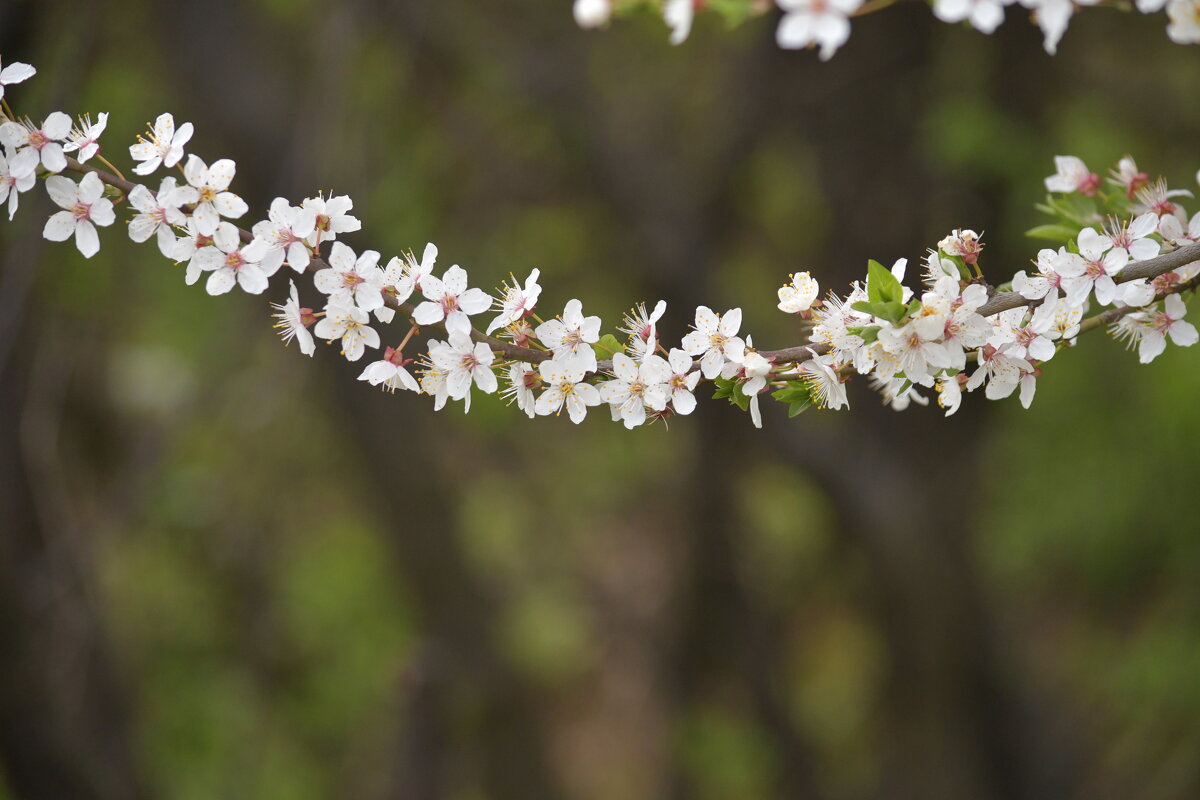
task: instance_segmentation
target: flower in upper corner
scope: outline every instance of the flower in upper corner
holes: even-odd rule
[[[1167,11],[1170,22],[1167,29],[1168,36],[1174,42],[1181,44],[1195,44],[1200,43],[1200,0],[1172,0],[1167,7]]]
[[[197,156],[191,154],[183,171],[189,184],[200,193],[192,214],[200,232],[209,235],[215,234],[221,217],[236,219],[248,212],[248,206],[239,196],[227,190],[236,173],[236,163],[229,159],[221,159],[208,166]]]
[[[671,375],[671,369],[666,361],[658,356],[649,356],[639,364],[623,353],[615,353],[612,359],[614,379],[600,383],[599,390],[602,399],[614,407],[614,411],[623,421],[626,428],[631,430],[645,422],[647,408],[657,412],[665,410],[668,400],[667,381]]]
[[[326,242],[335,241],[339,234],[361,230],[361,220],[349,214],[355,204],[349,196],[341,196],[331,196],[328,200],[321,196],[306,199],[303,203],[303,208],[312,211],[315,217],[314,232],[308,236],[308,243],[315,248]]]
[[[1139,362],[1150,363],[1165,350],[1167,335],[1176,346],[1190,346],[1195,344],[1200,338],[1195,327],[1183,319],[1187,310],[1184,302],[1177,293],[1167,296],[1164,305],[1164,309],[1146,314],[1140,337],[1139,352]]]
[[[398,389],[406,389],[417,393],[421,391],[420,386],[414,377],[406,369],[402,351],[391,347],[387,347],[381,360],[370,363],[359,376],[358,380],[366,380],[373,386],[382,385],[384,389],[390,392],[394,392]]]
[[[128,196],[129,204],[139,212],[129,223],[128,232],[132,241],[141,243],[156,235],[158,247],[163,255],[169,258],[174,256],[177,246],[174,228],[186,226],[188,220],[181,210],[181,206],[195,203],[200,194],[191,186],[177,186],[175,178],[169,175],[163,179],[156,195],[142,185],[136,185]]]
[[[832,356],[824,355],[804,362],[799,369],[799,377],[806,385],[814,403],[821,409],[837,410],[848,406],[848,399],[845,385],[834,368]]]
[[[23,176],[34,172],[40,164],[50,173],[57,173],[66,168],[67,162],[61,142],[66,139],[71,129],[71,118],[63,112],[52,112],[39,128],[28,120],[24,123],[12,121],[0,125],[0,142],[17,150],[15,155],[9,161],[9,167],[14,175]]]
[[[1077,191],[1086,196],[1094,196],[1100,185],[1100,177],[1095,173],[1091,172],[1082,160],[1074,156],[1054,156],[1056,174],[1048,177],[1044,180],[1046,191],[1060,193],[1072,193]]]
[[[513,286],[505,284],[502,288],[503,296],[496,304],[500,313],[489,325],[486,331],[489,335],[498,328],[506,327],[531,313],[535,307],[541,292],[541,286],[537,283],[541,270],[534,268],[522,288],[518,283],[513,275]]]
[[[1168,215],[1160,218],[1159,225],[1159,232],[1165,241],[1176,247],[1181,247],[1200,241],[1200,212],[1198,212],[1190,219],[1185,230],[1183,222],[1173,215]]]
[[[657,323],[666,311],[666,302],[660,300],[651,312],[647,311],[644,303],[639,303],[624,316],[622,326],[617,329],[628,336],[628,349],[634,360],[640,360],[655,351],[658,345],[657,330]]]
[[[342,354],[350,361],[357,361],[362,357],[365,347],[379,348],[380,342],[378,333],[368,325],[369,319],[368,313],[351,304],[332,302],[326,306],[325,315],[317,324],[314,330],[314,335],[329,342],[341,338]]]
[[[578,363],[585,373],[595,371],[597,367],[596,354],[591,345],[599,341],[601,322],[600,316],[583,316],[581,300],[571,299],[566,305],[560,318],[548,320],[536,327],[536,336],[543,344],[554,352],[555,358],[561,362],[572,361]]]
[[[4,97],[6,86],[22,82],[28,79],[36,74],[36,69],[28,64],[20,62],[14,62],[0,69],[0,98]]]
[[[448,334],[457,333],[468,336],[472,329],[469,317],[486,311],[492,304],[492,298],[479,288],[468,288],[468,274],[462,267],[455,265],[446,271],[441,279],[430,275],[423,278],[421,291],[426,300],[417,306],[413,313],[413,321],[420,325],[443,323]]]
[[[312,356],[315,351],[315,343],[312,335],[308,329],[317,319],[312,309],[300,307],[297,289],[293,280],[289,281],[290,291],[288,300],[284,304],[270,303],[276,311],[272,316],[277,320],[275,327],[280,330],[280,335],[286,345],[295,339],[302,354]]]
[[[51,198],[62,210],[51,216],[44,227],[43,236],[50,241],[62,242],[74,236],[77,248],[88,259],[99,251],[99,239],[95,226],[110,226],[115,220],[112,202],[103,196],[104,187],[96,173],[89,173],[77,184],[67,177],[51,176],[46,179],[46,188]]]
[[[816,45],[819,49],[819,55],[822,60],[827,60],[848,40],[850,33],[849,16],[861,6],[863,0],[776,0],[784,14],[777,29],[777,41],[779,46],[786,49],[799,49]]]
[[[8,206],[8,216],[10,221],[14,218],[19,202],[19,194],[28,191],[36,182],[36,174],[32,172],[19,176],[13,175],[10,169],[11,158],[13,154],[10,149],[5,148],[4,152],[0,152],[0,205],[7,200]]]
[[[268,278],[275,272],[265,270],[260,263],[266,245],[256,239],[243,247],[238,229],[230,223],[222,222],[212,236],[213,246],[199,251],[196,256],[199,269],[211,272],[206,285],[207,293],[214,296],[227,293],[237,284],[248,294],[261,294],[268,287]]]
[[[576,23],[582,28],[587,29],[601,27],[608,22],[612,14],[612,0],[575,0],[573,12]]]
[[[340,242],[335,242],[328,258],[329,268],[319,270],[314,277],[314,284],[319,291],[330,296],[330,301],[342,303],[353,303],[365,311],[372,311],[384,304],[381,288],[382,272],[377,266],[380,254],[372,250],[367,250],[357,257],[351,248]]]
[[[169,168],[173,167],[183,159],[184,147],[190,140],[193,134],[193,125],[188,121],[176,129],[172,114],[164,113],[157,118],[149,133],[149,139],[139,135],[138,142],[129,148],[130,157],[140,162],[134,169],[135,173],[145,176],[153,173],[160,165]]]
[[[542,362],[538,369],[543,381],[548,385],[535,402],[535,411],[539,415],[559,414],[565,407],[572,422],[579,424],[586,416],[588,407],[599,405],[603,401],[597,388],[583,381],[586,371],[579,359],[562,359],[556,356],[555,358]]]
[[[692,26],[695,9],[695,0],[666,0],[663,11],[664,20],[671,29],[670,44],[679,45],[688,38]]]
[[[79,118],[79,124],[71,130],[68,141],[63,147],[64,152],[79,152],[78,161],[84,163],[94,156],[101,149],[98,140],[106,128],[108,118],[108,114],[103,112],[98,114],[97,122],[93,123],[89,114]]]
[[[954,229],[950,235],[939,241],[938,246],[939,251],[949,256],[961,257],[966,265],[976,265],[984,246],[979,235],[975,231],[968,229]],[[957,270],[953,273],[947,273],[957,275]]]
[[[701,358],[701,369],[705,378],[711,380],[719,374],[727,361],[741,362],[745,348],[745,342],[735,334],[739,332],[742,315],[740,308],[731,309],[723,316],[717,314],[705,306],[698,306],[696,313],[694,330],[682,339],[682,349],[688,354],[694,356],[703,354]]]
[[[1004,20],[1004,7],[1015,0],[935,0],[933,13],[941,22],[956,23],[968,20],[974,28],[986,34],[992,33]]]
[[[269,207],[268,218],[253,225],[254,237],[265,241],[268,246],[262,264],[276,269],[285,262],[297,272],[305,272],[310,262],[310,254],[306,240],[315,230],[316,215],[314,209],[292,206],[285,198],[276,197]]]
[[[539,372],[533,365],[523,362],[514,362],[508,366],[506,378],[508,385],[501,393],[508,403],[515,402],[520,410],[532,419],[536,415],[535,406],[536,398],[533,391],[543,383]]]

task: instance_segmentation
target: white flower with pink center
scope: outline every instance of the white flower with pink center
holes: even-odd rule
[[[314,284],[318,290],[329,296],[331,302],[352,303],[369,312],[384,305],[381,289],[382,273],[378,267],[379,253],[372,250],[365,251],[357,257],[352,249],[340,242],[335,242],[328,258],[329,267],[318,271],[314,277]]]
[[[172,258],[178,250],[174,228],[187,226],[188,218],[181,210],[182,206],[195,203],[200,194],[191,186],[177,186],[175,178],[168,176],[163,179],[157,193],[153,193],[143,185],[137,185],[128,195],[129,204],[139,213],[129,222],[128,231],[131,240],[140,243],[147,241],[151,236],[156,236],[159,249],[164,256]]]
[[[556,357],[541,363],[539,370],[542,379],[547,385],[535,402],[535,412],[542,416],[553,414],[557,415],[565,408],[572,422],[578,424],[586,417],[587,408],[599,405],[603,401],[596,387],[584,382],[586,371],[580,360],[572,358],[562,359]]]
[[[618,330],[628,336],[628,351],[635,360],[640,360],[650,354],[654,353],[658,346],[657,323],[666,311],[666,302],[659,300],[652,311],[648,312],[644,303],[639,303],[629,312],[624,315],[622,326]]]
[[[1184,302],[1177,293],[1167,296],[1163,309],[1144,314],[1139,345],[1139,362],[1150,363],[1165,350],[1167,336],[1175,345],[1183,347],[1194,345],[1200,337],[1195,327],[1183,319],[1187,310]]]
[[[315,220],[313,233],[308,236],[308,244],[315,248],[326,242],[335,241],[340,234],[358,231],[361,227],[361,221],[349,213],[354,207],[353,200],[347,195],[326,198],[321,196],[307,199],[303,202],[303,208],[312,212]]]
[[[448,334],[470,335],[472,327],[469,317],[486,311],[492,304],[492,298],[479,288],[468,288],[468,274],[462,267],[455,265],[446,271],[441,279],[428,275],[421,280],[421,293],[427,300],[417,306],[413,313],[413,320],[419,325],[429,325],[443,323]]]
[[[228,293],[236,284],[249,294],[261,294],[268,286],[268,278],[275,272],[262,269],[260,262],[266,246],[260,241],[253,241],[243,246],[238,229],[230,223],[221,222],[212,238],[213,245],[198,251],[194,259],[199,269],[211,273],[206,283],[206,292],[214,296]]]
[[[1094,196],[1100,185],[1100,177],[1095,173],[1091,172],[1082,160],[1074,156],[1055,156],[1054,160],[1057,173],[1044,179],[1046,191],[1058,193],[1071,193],[1078,192],[1086,196]]]
[[[111,201],[103,197],[104,187],[96,173],[89,173],[77,184],[67,177],[51,176],[46,179],[46,188],[53,202],[63,210],[51,216],[44,227],[43,235],[47,240],[61,242],[74,236],[76,247],[88,259],[100,250],[97,226],[110,226],[116,219]]]
[[[365,347],[378,348],[380,344],[379,334],[368,325],[370,319],[367,312],[351,304],[336,302],[332,302],[327,305],[322,318],[318,321],[313,335],[330,343],[337,338],[341,340],[342,354],[349,362],[361,359]]]
[[[497,329],[506,327],[532,313],[540,296],[541,288],[538,282],[541,270],[534,268],[522,287],[513,276],[513,286],[503,285],[503,298],[496,301],[500,313],[489,325],[486,331],[489,335]]]
[[[40,128],[27,119],[24,123],[9,121],[0,126],[0,142],[15,149],[16,153],[9,161],[9,167],[13,175],[22,176],[34,173],[40,164],[50,173],[59,173],[68,166],[62,143],[71,131],[71,118],[63,112],[54,112],[48,116]]]
[[[358,380],[365,380],[373,386],[382,386],[386,391],[394,392],[400,388],[419,393],[421,389],[417,381],[405,367],[408,362],[404,359],[402,351],[391,347],[387,347],[381,360],[370,363],[359,376]]]
[[[238,219],[248,211],[248,205],[239,197],[228,189],[236,173],[236,163],[229,159],[221,159],[208,166],[197,156],[191,154],[183,171],[189,184],[197,190],[199,196],[192,213],[200,232],[209,235],[214,235],[222,218]]]
[[[645,423],[647,410],[664,411],[668,401],[667,381],[671,374],[671,368],[665,360],[658,356],[650,356],[639,363],[623,353],[615,353],[612,358],[614,379],[600,383],[599,390],[601,398],[613,407],[615,415],[619,416],[628,430]]]
[[[598,316],[584,316],[581,301],[573,298],[566,305],[563,313],[560,318],[548,320],[536,327],[536,336],[543,344],[554,352],[555,358],[561,362],[573,361],[579,364],[584,372],[594,372],[597,367],[596,354],[591,345],[599,341],[601,320]]]
[[[19,176],[13,174],[10,167],[11,161],[14,154],[11,150],[6,148],[0,155],[0,204],[8,202],[8,216],[10,221],[14,218],[19,202],[19,194],[28,191],[36,182],[36,175],[32,172]]]
[[[682,349],[691,356],[700,355],[701,370],[705,378],[711,380],[720,374],[727,361],[741,363],[745,349],[745,342],[738,335],[742,319],[741,308],[730,309],[722,317],[706,306],[700,306],[696,309],[694,330],[682,338]]]
[[[1056,271],[1063,276],[1062,286],[1071,302],[1077,305],[1082,305],[1093,290],[1097,301],[1103,305],[1110,305],[1118,292],[1114,279],[1129,261],[1129,255],[1126,250],[1113,248],[1113,239],[1089,227],[1082,230],[1077,239],[1079,253],[1068,253],[1055,263]]]
[[[268,245],[263,260],[264,266],[277,268],[286,263],[297,272],[303,273],[310,264],[310,252],[306,239],[315,231],[316,215],[313,209],[293,206],[284,198],[276,197],[269,206],[268,219],[256,223],[253,228],[254,237],[263,240]]]

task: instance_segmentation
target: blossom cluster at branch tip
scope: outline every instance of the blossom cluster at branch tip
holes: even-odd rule
[[[787,49],[817,49],[820,59],[828,61],[848,40],[851,33],[851,18],[887,7],[891,2],[867,2],[863,0],[743,0],[739,3],[712,4],[714,10],[725,14],[728,20],[735,21],[747,15],[760,12],[774,4],[781,13],[775,34],[779,47]],[[934,16],[941,21],[952,24],[968,24],[978,32],[990,35],[1005,21],[1006,7],[1018,4],[1028,10],[1031,19],[1041,30],[1045,52],[1054,55],[1072,17],[1081,8],[1101,5],[1101,0],[930,0]],[[669,30],[670,43],[679,45],[689,37],[696,11],[710,5],[702,0],[574,0],[573,11],[576,23],[584,29],[605,27],[616,12],[643,7],[657,8]],[[1168,17],[1167,34],[1172,41],[1181,44],[1200,44],[1200,0],[1136,0],[1135,9],[1143,15],[1165,11]]]
[[[1200,285],[1200,213],[1189,216],[1183,205],[1193,194],[1150,177],[1127,155],[1103,176],[1075,156],[1056,156],[1041,209],[1053,222],[1029,232],[1048,243],[999,290],[986,283],[984,237],[969,228],[954,229],[927,251],[912,285],[908,259],[868,263],[867,273],[844,293],[825,294],[810,271],[794,271],[776,292],[777,307],[805,343],[780,350],[761,350],[745,327],[743,309],[694,308],[691,330],[674,342],[662,334],[667,302],[635,304],[612,335],[578,297],[567,300],[556,315],[540,309],[542,270],[510,276],[494,295],[472,285],[468,271],[457,263],[439,272],[437,246],[427,243],[419,260],[411,251],[388,258],[343,240],[362,227],[349,196],[320,194],[297,202],[275,197],[263,218],[242,229],[234,221],[249,214],[249,206],[231,190],[237,164],[228,158],[209,163],[183,150],[195,131],[164,113],[129,151],[141,176],[175,165],[183,175],[161,177],[156,188],[131,183],[82,163],[98,153],[108,115],[84,116],[73,129],[69,115],[56,111],[39,124],[5,118],[0,127],[0,201],[15,216],[20,195],[42,180],[57,209],[44,224],[43,237],[60,243],[71,239],[86,258],[100,250],[100,232],[116,222],[115,203],[128,203],[128,237],[139,244],[153,240],[160,254],[181,266],[186,285],[204,277],[207,294],[264,294],[279,271],[290,267],[287,299],[270,303],[281,338],[311,357],[322,339],[350,362],[366,361],[358,379],[382,389],[428,395],[438,410],[457,400],[468,410],[474,394],[498,394],[529,417],[562,415],[579,424],[593,408],[607,405],[611,419],[630,429],[694,412],[703,382],[762,426],[764,400],[779,401],[794,415],[811,407],[830,410],[849,408],[848,382],[859,375],[896,411],[935,400],[947,416],[957,412],[967,394],[980,390],[988,400],[1016,396],[1028,408],[1045,366],[1086,331],[1104,327],[1147,363],[1162,354],[1169,343],[1186,347],[1200,340],[1182,297]],[[14,84],[36,73],[13,64],[0,70],[0,83]],[[842,28],[809,21],[806,31],[830,37]],[[311,287],[302,293],[295,279],[312,274]],[[303,294],[321,301],[303,306]]]

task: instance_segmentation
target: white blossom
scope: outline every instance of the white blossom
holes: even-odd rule
[[[261,294],[268,286],[268,279],[275,271],[264,270],[260,262],[266,246],[263,242],[255,240],[243,246],[238,229],[230,223],[222,222],[212,236],[213,246],[201,249],[196,254],[194,261],[199,269],[211,273],[206,283],[207,294],[215,296],[228,293],[236,284],[249,294]]]
[[[318,290],[330,297],[330,302],[353,303],[365,311],[371,311],[383,305],[383,297],[381,291],[382,273],[377,265],[381,254],[372,250],[365,251],[357,257],[351,248],[340,242],[335,242],[328,258],[329,267],[318,271],[314,277],[314,284]]]
[[[664,19],[671,30],[670,41],[671,45],[679,45],[688,38],[692,26],[695,8],[695,0],[666,0],[663,10]]]
[[[532,313],[540,296],[541,288],[537,281],[540,275],[540,270],[535,268],[531,272],[522,288],[513,275],[513,286],[503,285],[503,297],[498,300],[496,304],[500,313],[489,325],[486,331],[489,335],[498,328],[503,328]]]
[[[216,232],[221,217],[237,220],[247,212],[249,206],[239,197],[228,190],[236,172],[236,163],[229,159],[221,159],[208,166],[198,156],[190,155],[184,169],[184,174],[189,184],[198,191],[199,196],[192,214],[201,233],[211,235]]]
[[[666,380],[671,406],[675,413],[682,415],[688,415],[696,408],[696,401],[693,393],[701,377],[701,372],[691,370],[694,365],[693,359],[684,351],[673,347],[668,354],[667,362],[670,369],[670,373]]]
[[[1080,253],[1068,253],[1054,265],[1056,269],[1063,277],[1062,286],[1072,303],[1079,304],[1085,301],[1089,293],[1094,291],[1097,301],[1103,305],[1110,305],[1117,294],[1116,284],[1113,279],[1123,268],[1129,260],[1128,251],[1113,248],[1113,240],[1090,227],[1082,230],[1076,239]]]
[[[577,24],[581,27],[587,29],[600,27],[608,22],[612,14],[612,0],[575,0],[573,14]]]
[[[845,386],[833,365],[833,360],[828,354],[805,361],[799,368],[799,377],[805,384],[816,405],[822,409],[838,410],[848,406],[848,399]]]
[[[0,154],[0,205],[7,200],[8,206],[8,217],[10,221],[14,218],[19,202],[19,194],[32,188],[36,181],[36,174],[32,171],[20,176],[15,175],[11,172],[10,165],[14,152],[7,147]]]
[[[90,171],[79,183],[63,176],[51,176],[46,179],[46,188],[53,202],[63,210],[51,216],[44,227],[43,236],[50,241],[62,242],[74,236],[77,248],[87,259],[99,252],[99,238],[95,226],[110,226],[116,220],[111,200],[103,197],[104,187],[98,176]]]
[[[782,311],[789,314],[795,314],[808,311],[819,294],[819,283],[806,272],[800,272],[792,275],[790,284],[786,284],[777,291],[779,301],[777,307]]]
[[[365,380],[373,386],[382,386],[386,391],[394,392],[400,388],[419,393],[421,388],[417,381],[406,368],[402,352],[396,348],[386,347],[383,358],[368,365],[359,376],[357,380]]]
[[[586,371],[580,359],[569,357],[565,359],[556,357],[540,363],[539,372],[543,380],[547,385],[535,402],[535,411],[539,415],[559,414],[565,408],[572,422],[578,424],[585,418],[588,407],[599,405],[602,401],[599,391],[593,386],[583,381]]]
[[[270,205],[267,219],[253,225],[253,235],[268,244],[263,260],[264,266],[277,269],[285,262],[297,272],[303,273],[310,264],[310,254],[306,239],[315,231],[316,215],[314,209],[293,206],[284,198],[276,197]]]
[[[647,312],[645,303],[639,303],[624,316],[622,327],[617,329],[628,337],[628,351],[635,360],[640,360],[646,356],[655,352],[658,344],[657,323],[666,310],[666,302],[659,300],[652,312]]]
[[[539,371],[532,365],[525,362],[515,362],[509,365],[506,374],[507,387],[500,394],[509,403],[516,403],[519,409],[532,419],[536,415],[535,406],[536,399],[533,389],[541,386],[542,380]]]
[[[494,354],[486,343],[473,341],[467,333],[454,332],[449,334],[447,342],[431,342],[429,351],[430,359],[435,368],[445,373],[445,388],[450,399],[464,400],[466,411],[470,406],[470,391],[473,384],[486,394],[496,393],[498,383],[492,368]]]
[[[99,152],[100,148],[98,140],[106,128],[108,117],[108,113],[99,113],[96,123],[92,122],[90,115],[85,115],[79,119],[79,125],[71,130],[68,141],[63,147],[64,152],[78,152],[78,161],[82,163],[87,161]]]
[[[956,23],[968,20],[974,28],[986,34],[992,33],[1004,20],[1004,7],[1013,0],[935,0],[933,12],[939,20],[949,23]]]
[[[1167,29],[1168,36],[1173,41],[1180,44],[1195,44],[1200,43],[1200,0],[1172,0],[1167,7],[1167,11],[1170,22]]]
[[[571,299],[566,305],[560,318],[548,320],[536,327],[536,336],[544,345],[552,350],[557,361],[565,363],[569,361],[578,364],[585,372],[595,372],[597,365],[596,356],[592,345],[600,340],[601,319],[597,316],[584,317],[581,300]]]
[[[144,176],[153,173],[160,165],[170,169],[182,160],[184,153],[184,147],[190,140],[193,134],[193,125],[188,121],[176,129],[173,117],[170,113],[164,113],[157,118],[149,133],[149,140],[139,135],[138,142],[129,148],[131,158],[141,163],[134,168],[134,172]]]
[[[313,233],[308,237],[308,243],[315,248],[326,242],[335,241],[340,234],[361,230],[361,221],[348,213],[353,209],[353,201],[348,195],[332,196],[327,200],[322,196],[304,199],[303,208],[312,212],[315,220]]]
[[[1078,192],[1087,196],[1091,196],[1095,194],[1100,184],[1099,176],[1089,170],[1085,163],[1076,156],[1054,156],[1056,174],[1044,179],[1046,191],[1058,193],[1069,193]],[[1071,0],[1061,0],[1069,6]],[[1026,5],[1025,0],[1021,2]]]
[[[668,391],[666,383],[671,374],[671,368],[665,360],[658,356],[651,355],[639,363],[623,353],[615,353],[612,359],[614,379],[600,383],[599,390],[601,398],[614,407],[628,430],[640,425],[645,421],[647,408],[657,412],[665,410],[668,400]]]
[[[68,166],[62,143],[71,131],[71,118],[63,112],[52,112],[39,128],[29,121],[23,122],[9,121],[0,126],[0,143],[15,149],[17,153],[9,159],[9,167],[13,175],[22,176],[35,172],[40,164],[50,173],[59,173]]]
[[[1150,363],[1165,350],[1167,335],[1176,346],[1184,347],[1194,345],[1200,338],[1195,327],[1183,319],[1187,310],[1184,301],[1176,294],[1171,294],[1165,300],[1163,309],[1147,313],[1140,317],[1143,327],[1140,337],[1139,350],[1139,362]]]
[[[822,60],[827,60],[848,40],[850,33],[849,16],[861,6],[863,0],[776,0],[784,14],[777,29],[777,42],[780,47],[788,49],[798,49],[813,46],[819,46],[819,55]]]
[[[315,352],[315,342],[308,328],[316,319],[311,308],[301,308],[295,281],[289,281],[290,288],[289,299],[282,304],[270,303],[275,312],[272,316],[277,320],[275,326],[280,332],[281,337],[286,345],[294,339],[303,355],[312,356]]]
[[[369,324],[369,314],[352,304],[332,302],[326,306],[323,318],[319,320],[314,330],[314,335],[329,342],[337,339],[341,340],[342,354],[350,361],[357,361],[362,357],[365,347],[379,348],[380,342],[378,334]]]
[[[174,228],[187,226],[188,218],[181,210],[182,206],[195,203],[200,194],[191,186],[177,186],[174,177],[168,176],[163,179],[157,193],[153,193],[143,185],[136,185],[128,194],[129,205],[139,213],[128,224],[128,232],[132,241],[140,243],[147,241],[151,236],[156,236],[160,252],[168,258],[173,257],[178,247]]]
[[[744,355],[745,343],[737,334],[741,326],[742,313],[740,308],[731,309],[722,316],[717,314],[705,306],[699,306],[696,311],[694,330],[682,339],[682,349],[691,356],[701,355],[701,367],[704,377],[711,380],[719,374],[727,361],[741,362]]]
[[[7,86],[23,82],[36,74],[36,69],[27,63],[18,62],[14,62],[0,69],[0,98],[4,97],[6,85]]]
[[[466,271],[457,264],[446,271],[441,279],[428,275],[421,281],[421,292],[427,300],[417,306],[413,313],[413,320],[419,325],[430,325],[443,322],[447,333],[467,335],[473,330],[469,317],[486,311],[492,304],[490,296],[478,288],[468,288],[468,276]]]

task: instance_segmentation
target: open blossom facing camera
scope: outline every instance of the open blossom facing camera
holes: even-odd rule
[[[461,266],[454,265],[439,279],[431,275],[422,279],[421,292],[427,300],[418,305],[413,313],[413,319],[419,325],[444,324],[447,332],[468,335],[472,328],[470,317],[484,312],[493,304],[490,296],[478,288],[468,288],[468,274]]]
[[[50,173],[58,173],[66,168],[67,162],[62,143],[69,135],[71,128],[71,118],[63,112],[54,112],[48,116],[40,127],[28,121],[24,123],[9,121],[0,126],[0,142],[16,151],[14,156],[9,159],[9,167],[14,175],[23,176],[32,173],[40,166]]]
[[[261,294],[267,289],[269,277],[275,272],[264,270],[260,262],[266,246],[260,241],[253,241],[243,247],[238,230],[231,223],[221,222],[212,238],[213,246],[204,249],[197,253],[198,268],[210,273],[205,290],[211,295],[223,295],[239,285],[248,294]]]
[[[598,367],[595,352],[591,345],[599,341],[601,321],[598,316],[585,317],[582,310],[582,303],[577,299],[571,299],[566,305],[561,318],[548,320],[536,327],[536,337],[554,353],[556,359],[565,362],[569,361],[578,363],[585,372],[593,372]]]
[[[149,133],[149,138],[139,136],[137,143],[131,146],[129,150],[131,158],[140,162],[134,169],[135,174],[144,176],[152,174],[161,166],[172,168],[182,160],[185,146],[190,140],[193,134],[193,124],[188,122],[176,128],[173,116],[169,113],[164,113],[157,118]]]
[[[328,260],[329,268],[318,270],[314,277],[314,284],[323,293],[329,295],[331,301],[346,304],[353,303],[365,311],[371,311],[383,305],[384,301],[381,289],[382,272],[377,265],[381,254],[372,250],[365,251],[357,257],[351,248],[340,242],[334,242]]]
[[[208,166],[197,156],[191,155],[184,169],[184,174],[189,184],[197,190],[199,196],[192,214],[201,233],[212,235],[216,231],[221,218],[238,219],[248,212],[248,206],[242,199],[228,190],[236,172],[236,165],[231,159],[221,159]]]
[[[792,416],[805,410],[848,408],[847,384],[859,375],[894,410],[928,405],[932,389],[944,414],[955,414],[972,391],[997,400],[1017,394],[1022,407],[1031,405],[1042,370],[1052,370],[1082,334],[1105,327],[1149,363],[1164,351],[1167,342],[1190,347],[1200,338],[1185,314],[1185,299],[1200,286],[1200,214],[1187,215],[1191,193],[1150,177],[1127,155],[1101,180],[1079,158],[1060,156],[1044,186],[1055,195],[1039,208],[1054,221],[1029,233],[1052,242],[1006,286],[990,286],[982,238],[969,228],[958,228],[929,248],[917,284],[905,285],[907,258],[898,258],[890,269],[870,260],[865,277],[819,300],[819,283],[807,272],[793,274],[777,293],[778,307],[807,341],[777,350],[755,348],[738,307],[719,315],[706,305],[696,307],[694,329],[678,340],[662,330],[666,303],[637,303],[616,329],[626,340],[603,334],[600,317],[584,315],[582,300],[570,299],[559,317],[536,324],[542,271],[504,285],[496,299],[468,284],[467,271],[456,265],[435,277],[438,248],[427,244],[420,262],[409,252],[380,267],[376,250],[356,252],[337,238],[361,227],[348,196],[308,198],[298,205],[279,197],[249,231],[232,223],[249,210],[229,189],[236,168],[230,159],[208,164],[193,154],[184,166],[186,184],[165,176],[155,190],[81,163],[94,154],[107,117],[83,118],[64,146],[71,118],[59,112],[40,128],[8,120],[0,130],[0,201],[15,213],[19,195],[41,180],[58,208],[42,232],[51,241],[73,240],[86,257],[99,251],[99,230],[114,223],[114,202],[129,202],[128,236],[136,243],[155,241],[161,254],[186,265],[185,282],[193,285],[206,273],[208,294],[267,292],[271,279],[286,263],[329,297],[322,312],[301,306],[294,279],[287,297],[270,305],[282,339],[312,356],[318,339],[337,345],[350,362],[382,344],[371,314],[384,326],[399,320],[408,330],[361,370],[360,380],[387,390],[423,393],[437,411],[456,399],[469,411],[474,391],[500,394],[530,418],[563,413],[578,424],[591,408],[607,401],[611,417],[630,429],[694,411],[702,382],[761,426],[767,405],[778,400]],[[780,0],[786,11],[781,27],[797,40],[835,50],[859,4],[828,0]],[[164,115],[134,153],[145,171],[179,162],[190,133]],[[941,17],[965,14],[979,27],[990,27],[995,12],[979,0],[958,6],[939,2]],[[1053,34],[1057,0],[1038,0],[1039,23]],[[406,358],[404,348],[425,328],[433,332],[425,351]],[[491,308],[497,312],[483,333],[471,319]],[[31,74],[10,64],[0,76]],[[78,180],[51,173],[54,167],[82,177]],[[689,13],[712,5],[687,2]],[[408,368],[419,363],[419,379]]]
[[[44,238],[51,241],[61,242],[74,237],[77,248],[88,259],[100,250],[99,238],[96,228],[112,225],[115,219],[112,202],[103,197],[104,187],[95,173],[89,173],[77,184],[67,177],[51,176],[46,179],[46,188],[53,202],[63,210],[56,213],[47,221],[43,231]]]
[[[177,241],[173,229],[187,226],[188,218],[182,211],[182,206],[194,204],[200,195],[192,186],[177,186],[174,177],[167,176],[163,179],[157,194],[150,192],[145,186],[137,185],[128,195],[129,204],[139,213],[130,221],[128,229],[131,240],[140,243],[147,241],[151,236],[155,237],[161,253],[168,258],[172,258],[177,248]]]

